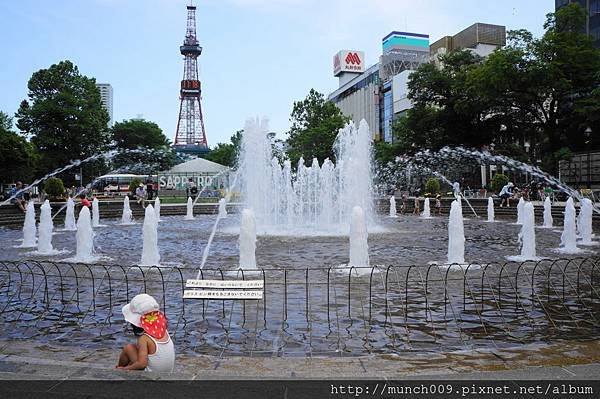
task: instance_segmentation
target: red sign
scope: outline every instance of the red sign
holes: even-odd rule
[[[345,60],[346,64],[359,65],[361,64],[361,61],[359,55],[355,52],[349,52],[346,57]]]

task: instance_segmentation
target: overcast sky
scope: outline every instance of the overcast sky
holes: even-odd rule
[[[289,117],[294,101],[303,99],[312,87],[326,94],[337,88],[337,80],[332,73],[332,56],[340,49],[364,50],[368,65],[376,63],[381,52],[381,38],[393,30],[430,34],[431,43],[444,35],[452,35],[475,22],[506,25],[508,29],[525,28],[540,36],[546,13],[554,11],[554,0],[213,0],[196,0],[198,38],[204,49],[199,61],[203,92],[203,109],[209,146],[226,141],[251,116],[269,117],[271,129],[282,138],[289,127]],[[114,92],[114,117],[116,121],[141,116],[157,123],[172,141],[177,121],[179,85],[183,72],[183,62],[179,50],[185,31],[187,0],[0,0],[0,29],[2,60],[0,64],[0,110],[13,115],[27,94],[27,82],[33,72],[65,59],[73,61],[83,74],[112,85]]]

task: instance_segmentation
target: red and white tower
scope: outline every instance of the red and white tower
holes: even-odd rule
[[[187,8],[187,26],[185,38],[182,46],[180,46],[180,51],[184,58],[184,71],[183,78],[180,89],[180,109],[175,138],[174,148],[183,152],[204,152],[208,150],[201,106],[201,84],[198,74],[198,65],[197,60],[203,50],[199,44],[196,35],[196,21],[195,17],[196,7],[190,4]]]

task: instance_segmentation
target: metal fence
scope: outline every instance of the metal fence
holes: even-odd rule
[[[186,279],[195,277],[198,270],[174,267],[169,268],[108,265],[92,265],[34,261],[0,262],[0,337],[7,339],[26,339],[96,347],[129,339],[120,310],[136,294],[146,292],[154,296],[165,310],[171,332],[180,352],[198,352],[219,355],[295,355],[387,353],[470,349],[480,347],[505,347],[557,339],[600,339],[600,282],[599,257],[516,263],[495,263],[446,267],[434,265],[384,266],[368,268],[318,268],[290,269],[267,267],[257,270],[218,269],[201,271],[201,279],[235,280],[264,280],[264,297],[259,300],[209,300],[183,299]]]

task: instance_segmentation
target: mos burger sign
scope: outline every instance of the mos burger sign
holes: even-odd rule
[[[337,76],[342,73],[345,72],[361,73],[365,71],[364,52],[360,51],[348,50],[342,50],[337,53],[333,58],[334,76]]]

